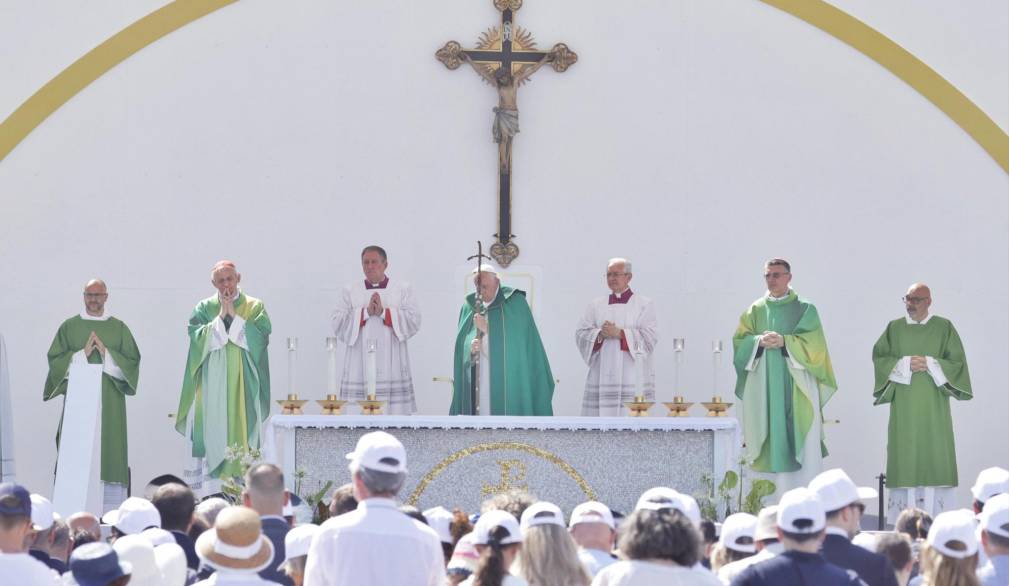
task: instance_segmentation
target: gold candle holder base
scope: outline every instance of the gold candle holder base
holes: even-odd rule
[[[309,401],[307,400],[300,400],[296,394],[289,394],[285,400],[277,400],[276,403],[282,407],[281,415],[302,415],[303,413],[302,407]]]
[[[332,394],[328,394],[324,400],[316,400],[316,403],[322,407],[322,415],[343,415],[342,408],[348,401],[338,399],[336,395]]]
[[[674,400],[673,402],[666,402],[662,403],[669,411],[666,416],[673,417],[684,417],[688,416],[688,412],[694,403],[690,402],[679,402]]]
[[[382,414],[382,409],[386,402],[373,399],[367,399],[356,402],[361,407],[362,415],[378,415]]]
[[[652,401],[646,401],[643,396],[636,396],[633,401],[624,402],[625,407],[627,407],[630,412],[630,416],[635,417],[646,417],[650,408],[656,403]]]
[[[708,410],[707,417],[725,417],[728,409],[734,404],[722,402],[722,398],[719,396],[714,396],[711,402],[703,402],[702,405]]]

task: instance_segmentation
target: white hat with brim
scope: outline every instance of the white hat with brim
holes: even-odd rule
[[[525,509],[521,517],[520,524],[521,531],[524,537],[532,527],[546,525],[555,525],[566,529],[566,525],[563,513],[559,507],[552,503],[544,501],[540,501],[531,505]]]
[[[48,499],[38,494],[30,494],[31,508],[31,514],[32,528],[36,531],[45,531],[52,527],[56,516],[54,510],[52,502]]]
[[[443,507],[439,506],[423,511],[423,515],[426,520],[428,525],[438,534],[439,538],[442,543],[453,543],[453,539],[451,533],[451,524],[454,518],[452,513]]]
[[[161,545],[155,546],[154,551],[155,559],[158,566],[161,569],[164,581],[164,586],[185,586],[188,575],[188,571],[186,555],[182,547],[175,543]]]
[[[825,511],[822,503],[814,492],[804,487],[799,487],[785,493],[779,502],[777,525],[784,531],[797,534],[814,534],[824,530],[826,520]]]
[[[615,529],[615,522],[611,511],[607,505],[597,501],[589,501],[577,505],[572,511],[569,523],[569,527],[573,527],[579,524],[584,524],[599,523],[607,525],[611,529]]]
[[[958,559],[963,559],[974,555],[978,550],[975,517],[974,513],[966,508],[940,513],[934,520],[929,530],[926,541],[929,546],[946,556]]]
[[[517,519],[512,515],[506,511],[500,510],[491,510],[481,515],[474,527],[474,544],[479,545],[488,545],[490,540],[490,535],[496,527],[501,527],[507,530],[508,535],[502,539],[501,545],[506,545],[514,543],[520,543],[522,540],[522,533]]]
[[[981,471],[978,476],[974,485],[971,489],[974,500],[984,503],[989,499],[997,494],[1009,492],[1009,471],[1000,467],[991,467]]]
[[[130,582],[139,585],[161,584],[165,581],[163,574],[156,561],[154,548],[149,539],[140,534],[123,536],[115,540],[112,545],[120,560],[128,562],[132,567],[132,572]]]
[[[735,551],[747,553],[756,553],[755,536],[758,518],[749,513],[736,513],[727,517],[722,524],[719,542],[722,546]]]
[[[297,557],[307,555],[312,540],[319,530],[319,526],[312,524],[304,524],[291,529],[285,536],[285,562]]]
[[[102,523],[116,527],[122,533],[128,535],[137,534],[148,528],[161,526],[160,514],[153,504],[145,499],[137,497],[129,497],[122,503],[118,509],[107,512],[101,518]]]
[[[760,510],[757,516],[757,524],[754,537],[756,541],[761,541],[778,538],[777,533],[777,523],[778,505],[771,505]]]
[[[198,557],[216,570],[233,571],[256,573],[266,568],[274,558],[274,548],[269,539],[262,535],[260,517],[251,509],[239,506],[232,506],[221,511],[217,518],[215,527],[202,533],[196,541],[195,547]]]
[[[1003,493],[992,497],[986,501],[982,512],[980,516],[980,525],[983,530],[993,534],[998,535],[1004,538],[1009,538],[1009,493]]]
[[[406,453],[402,443],[391,434],[381,431],[375,431],[363,435],[359,438],[354,451],[346,455],[346,459],[351,461],[351,466],[363,467],[373,471],[391,473],[406,473]]]
[[[878,491],[869,487],[857,487],[847,474],[840,467],[819,473],[810,483],[808,488],[816,493],[826,512],[836,511],[861,501],[878,497]]]

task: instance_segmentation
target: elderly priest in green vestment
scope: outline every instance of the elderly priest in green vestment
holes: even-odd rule
[[[735,369],[737,373],[736,396],[741,398],[746,458],[756,473],[768,473],[780,493],[805,484],[820,472],[823,456],[827,455],[822,426],[822,409],[837,388],[822,326],[815,305],[797,295],[789,286],[791,275],[789,262],[776,258],[765,262],[766,294],[751,305],[742,316],[733,340]]]
[[[106,284],[99,279],[88,281],[83,294],[85,311],[64,321],[58,329],[47,355],[49,368],[42,398],[47,401],[67,392],[72,363],[83,362],[102,365],[101,387],[100,468],[103,508],[109,510],[116,508],[126,499],[129,479],[125,396],[136,394],[139,373],[140,353],[130,330],[122,321],[105,313],[105,306],[108,296]],[[74,414],[62,413],[60,427],[61,431],[63,419]]]
[[[484,316],[475,311],[476,293],[468,295],[460,313],[455,346],[454,369],[454,391],[450,414],[509,415],[552,415],[552,400],[554,381],[541,339],[523,291],[502,286],[494,268],[489,265],[481,265],[481,275],[474,275],[474,281],[486,309]],[[471,403],[472,357],[479,355],[479,396],[476,407]],[[482,338],[477,339],[477,331],[484,332]]]
[[[218,290],[216,294],[199,302],[189,320],[189,350],[175,428],[190,439],[192,459],[185,471],[186,479],[195,492],[207,494],[216,491],[219,478],[241,474],[241,461],[228,458],[226,453],[259,449],[261,444],[261,424],[270,413],[270,382],[267,350],[271,324],[263,302],[244,293],[239,287],[241,277],[233,262],[221,260],[211,269],[212,285]]]
[[[968,400],[973,397],[964,349],[957,331],[948,319],[929,314],[931,296],[929,288],[920,282],[910,287],[903,298],[907,315],[890,322],[874,347],[872,356],[875,370],[874,405],[890,403],[886,469],[886,483],[889,489],[888,510],[892,522],[905,507],[916,507],[935,515],[955,505],[953,492],[958,480],[951,412],[949,399]]]

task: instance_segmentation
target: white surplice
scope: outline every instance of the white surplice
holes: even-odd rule
[[[13,441],[12,410],[9,388],[8,364],[3,336],[0,332],[0,482],[13,482],[15,474],[15,457]]]
[[[634,293],[626,303],[609,304],[609,297],[601,297],[590,302],[576,331],[576,342],[583,358],[589,367],[585,388],[581,415],[586,416],[616,416],[628,414],[623,402],[632,400],[636,394],[645,394],[646,400],[653,401],[655,392],[655,375],[653,361],[653,351],[658,341],[657,329],[658,325],[653,302],[648,298]],[[622,329],[630,352],[621,350],[621,340],[609,338],[603,340],[599,349],[594,351],[604,321],[612,322]],[[644,385],[639,384],[633,353],[643,352]]]
[[[406,341],[418,332],[421,324],[421,315],[410,284],[389,279],[385,288],[366,288],[365,281],[359,281],[344,288],[339,303],[332,316],[332,324],[336,337],[347,346],[340,395],[342,400],[357,401],[365,399],[367,392],[367,358],[369,341],[376,341],[376,395],[378,400],[387,402],[384,412],[392,415],[412,414],[417,410]],[[379,294],[384,310],[379,316],[369,316],[366,309],[374,292]]]

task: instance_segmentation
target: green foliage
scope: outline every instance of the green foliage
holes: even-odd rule
[[[778,489],[772,481],[762,479],[752,481],[750,490],[740,507],[741,511],[756,515],[763,507],[763,499],[772,494]]]

